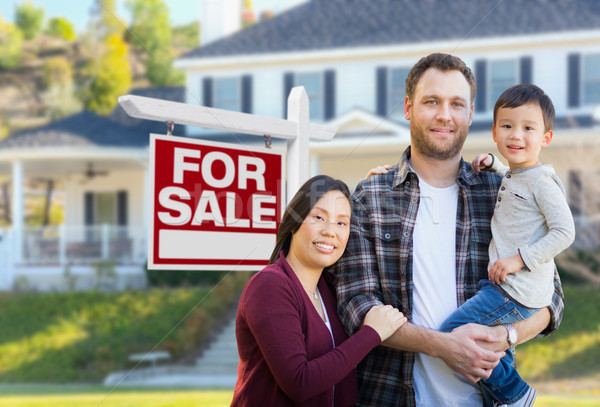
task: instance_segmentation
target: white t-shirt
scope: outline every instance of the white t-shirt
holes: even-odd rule
[[[413,323],[418,326],[437,330],[445,320],[457,307],[456,282],[456,219],[458,196],[458,184],[445,188],[435,188],[419,179],[420,201],[413,237]],[[417,406],[449,406],[482,407],[482,396],[478,387],[470,383],[461,375],[453,371],[440,359],[417,353],[413,374]]]

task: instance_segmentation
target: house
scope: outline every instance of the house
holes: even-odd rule
[[[593,114],[600,101],[600,3],[593,0],[517,0],[490,2],[471,0],[310,0],[274,18],[202,46],[180,57],[175,64],[187,74],[188,102],[267,116],[286,117],[286,97],[292,86],[303,85],[309,94],[311,121],[338,126],[338,134],[331,143],[311,143],[311,172],[328,174],[343,179],[352,187],[376,164],[396,163],[409,141],[409,125],[403,116],[404,82],[409,69],[418,59],[432,52],[445,52],[460,56],[474,71],[478,86],[474,109],[474,119],[464,150],[464,158],[470,160],[478,153],[497,150],[491,138],[492,112],[495,101],[503,90],[516,83],[534,83],[544,89],[554,101],[557,114],[554,139],[542,156],[543,162],[552,163],[568,190],[568,198],[579,229],[575,247],[598,248],[600,205],[600,132]],[[188,134],[199,137],[215,136],[213,131],[190,128]],[[223,133],[222,139],[251,144],[256,141]]]
[[[133,119],[118,106],[109,117],[101,117],[87,110],[35,129],[19,132],[0,142],[0,174],[11,179],[12,228],[0,231],[0,291],[17,287],[47,290],[94,287],[100,284],[110,284],[116,288],[139,287],[145,284],[144,270],[146,258],[146,223],[148,208],[149,183],[147,170],[148,160],[149,133],[165,134],[168,126],[164,123]],[[61,185],[64,202],[64,224],[57,227],[28,227],[24,225],[25,192],[24,183],[32,179],[52,179]],[[160,88],[133,91],[132,94],[176,101],[183,101],[184,88]],[[185,134],[185,127],[175,129],[175,135]],[[104,270],[104,275],[96,275],[100,270]]]
[[[292,86],[304,85],[310,98],[311,121],[339,127],[338,136],[329,143],[311,143],[311,174],[325,173],[344,180],[353,188],[369,169],[382,163],[396,163],[409,142],[409,125],[403,117],[404,81],[410,67],[420,58],[432,52],[448,52],[459,56],[473,69],[478,83],[474,119],[463,154],[469,160],[480,152],[497,151],[491,139],[492,109],[499,92],[516,83],[533,82],[545,90],[554,101],[557,113],[554,140],[541,156],[544,162],[552,163],[565,185],[578,230],[575,247],[597,249],[599,244],[600,192],[600,131],[593,113],[600,102],[600,3],[595,0],[519,0],[484,2],[473,0],[311,0],[245,30],[230,33],[233,19],[225,19],[221,37],[178,58],[175,65],[186,72],[186,90],[178,95],[188,103],[275,117],[286,117],[288,96]],[[115,259],[117,272],[125,285],[140,281],[145,255],[145,226],[147,194],[147,134],[152,131],[164,134],[166,127],[160,123],[132,122],[120,112],[105,120],[86,112],[33,131],[17,134],[0,143],[0,174],[11,177],[16,193],[13,212],[22,217],[22,179],[40,175],[58,177],[64,184],[68,218],[59,230],[30,230],[17,222],[0,243],[0,288],[10,288],[22,276],[32,282],[45,275],[45,288],[64,283],[64,269],[75,276],[93,273],[88,259]],[[185,130],[189,136],[250,145],[263,142],[258,137],[190,127]],[[225,16],[230,0],[206,0],[215,15]],[[218,26],[209,25],[212,39]],[[167,99],[166,95],[145,95]],[[22,242],[10,250],[15,241]]]

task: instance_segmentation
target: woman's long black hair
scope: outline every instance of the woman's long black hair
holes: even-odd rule
[[[289,250],[292,236],[299,228],[318,200],[325,194],[330,191],[340,191],[350,201],[351,195],[347,186],[342,180],[332,178],[326,175],[318,175],[311,178],[303,184],[287,206],[278,229],[276,245],[270,257],[269,264],[273,263],[278,259],[281,250]]]

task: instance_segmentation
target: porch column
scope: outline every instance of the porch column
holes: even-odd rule
[[[13,253],[14,263],[21,263],[23,258],[23,237],[24,215],[24,190],[23,186],[24,182],[23,175],[23,165],[21,161],[14,161],[12,164],[12,222],[14,249]]]
[[[145,178],[143,195],[144,197],[144,203],[143,212],[144,216],[142,221],[143,225],[143,235],[141,239],[143,243],[141,250],[135,250],[134,255],[136,256],[143,255],[143,259],[148,259],[148,255],[149,227],[149,220],[152,215],[150,212],[150,203],[153,198],[151,192],[153,188],[152,178],[152,174],[150,172],[148,163],[143,163],[144,173],[144,180]]]

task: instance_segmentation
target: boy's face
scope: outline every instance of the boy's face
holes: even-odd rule
[[[551,130],[546,133],[541,109],[536,103],[530,103],[514,108],[502,108],[498,109],[496,122],[493,127],[493,138],[497,145],[499,151],[508,162],[511,169],[526,168],[535,166],[539,164],[539,156],[541,149],[547,146],[551,141],[553,134]]]

